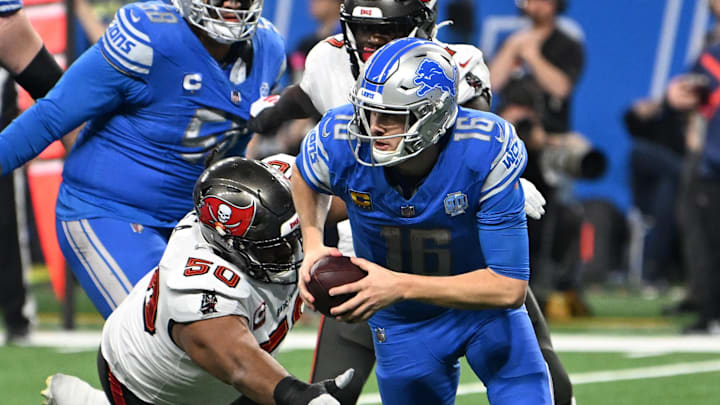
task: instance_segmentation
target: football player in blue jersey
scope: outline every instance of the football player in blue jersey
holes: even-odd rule
[[[368,272],[366,279],[330,290],[332,295],[352,293],[356,296],[331,311],[339,319],[350,322],[369,319],[377,358],[376,374],[383,404],[453,404],[459,379],[459,357],[465,356],[474,372],[486,384],[491,404],[551,404],[551,382],[528,316],[523,306],[529,275],[528,246],[523,192],[517,181],[526,164],[526,149],[510,124],[495,115],[456,106],[457,67],[442,46],[425,40],[405,37],[391,42],[372,54],[351,95],[352,104],[330,110],[304,140],[293,177],[293,196],[302,226],[305,257],[301,270],[300,288],[303,299],[312,306],[313,298],[306,287],[311,266],[321,257],[341,253],[323,245],[323,226],[330,195],[337,195],[346,202],[357,258],[352,261]]]
[[[68,263],[99,311],[107,317],[129,292],[133,285],[159,261],[173,227],[192,206],[192,189],[210,151],[219,150],[219,155],[243,155],[251,135],[245,129],[251,103],[268,94],[284,70],[285,56],[283,40],[270,22],[260,17],[263,0],[173,0],[172,5],[159,1],[138,2],[122,7],[99,42],[80,57],[68,70],[52,91],[0,133],[0,173],[6,174],[36,155],[51,142],[87,121],[66,161],[56,209],[58,240]]]

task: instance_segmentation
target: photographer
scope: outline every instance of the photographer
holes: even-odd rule
[[[530,249],[533,276],[531,280],[532,288],[537,290],[541,306],[549,300],[558,301],[566,307],[554,306],[554,310],[546,314],[551,317],[573,315],[585,315],[589,312],[578,292],[579,244],[580,227],[582,222],[582,209],[579,204],[566,197],[573,178],[591,178],[599,176],[604,171],[605,159],[601,153],[591,148],[587,140],[577,133],[557,134],[548,134],[542,124],[544,105],[541,89],[531,77],[509,82],[503,91],[503,96],[497,110],[498,114],[513,124],[519,136],[525,142],[528,153],[528,163],[523,176],[531,180],[547,199],[546,216],[540,220],[528,222]]]
[[[634,206],[643,214],[646,230],[642,261],[642,270],[643,280],[653,285],[662,286],[677,278],[679,271],[672,271],[681,265],[681,252],[679,242],[677,207],[681,196],[683,174],[686,164],[692,164],[692,157],[686,160],[688,149],[685,133],[696,96],[707,97],[707,78],[699,75],[689,75],[682,78],[682,86],[672,86],[673,95],[660,100],[638,100],[626,112],[624,116],[625,125],[632,137],[632,146],[630,160],[631,178]]]
[[[689,271],[691,295],[695,297],[700,316],[696,323],[689,327],[685,332],[720,334],[720,302],[717,298],[720,294],[720,249],[720,233],[716,232],[720,224],[720,141],[720,115],[718,109],[720,102],[720,44],[716,44],[704,49],[691,74],[677,77],[668,85],[667,96],[668,103],[678,109],[693,110],[696,117],[701,117],[706,123],[704,134],[704,141],[694,142],[692,125],[688,135],[688,146],[692,150],[695,143],[699,151],[697,164],[693,167],[683,211],[685,215],[684,241],[686,262]],[[698,121],[691,119],[690,124]]]
[[[544,129],[550,133],[565,133],[571,129],[570,121],[571,99],[575,86],[582,72],[584,63],[584,52],[582,44],[557,26],[557,15],[563,12],[567,6],[567,0],[516,0],[522,13],[531,20],[531,28],[513,33],[503,44],[489,66],[493,91],[502,93],[507,85],[518,78],[532,76],[541,90],[543,103],[541,121]]]

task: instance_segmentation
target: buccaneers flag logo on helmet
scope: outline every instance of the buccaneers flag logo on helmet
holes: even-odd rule
[[[215,196],[205,196],[202,201],[200,211],[200,218],[201,222],[210,225],[223,235],[231,234],[233,236],[243,237],[252,223],[255,215],[255,203],[253,200],[248,206],[240,207]]]

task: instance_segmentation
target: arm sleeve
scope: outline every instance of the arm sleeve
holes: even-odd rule
[[[27,91],[36,100],[45,96],[59,80],[63,73],[62,69],[48,51],[44,45],[30,63],[22,72],[15,76],[15,81]]]
[[[516,179],[512,192],[507,194],[495,205],[495,209],[482,210],[476,215],[480,245],[488,267],[499,274],[508,277],[525,280],[529,280],[529,251],[526,218],[523,210],[524,200],[522,189]],[[502,210],[496,209],[499,207],[506,207]]]
[[[480,244],[488,267],[504,276],[525,280],[529,280],[529,252],[526,219],[524,208],[524,194],[519,179],[525,167],[527,154],[523,143],[517,136],[512,126],[508,122],[498,123],[504,134],[500,149],[494,159],[484,183],[480,206],[476,216]]]
[[[114,110],[124,100],[124,95],[129,89],[143,84],[119,72],[106,61],[96,45],[83,54],[68,70],[58,83],[45,98],[39,100],[36,104],[15,120],[0,134],[0,168],[3,174],[13,170],[37,155],[52,142],[60,138],[92,117]]]
[[[272,133],[283,123],[291,119],[312,118],[318,121],[322,115],[315,109],[309,96],[297,85],[292,85],[285,89],[275,105],[264,110],[256,117],[252,118],[249,123],[249,129],[253,132],[263,134]]]

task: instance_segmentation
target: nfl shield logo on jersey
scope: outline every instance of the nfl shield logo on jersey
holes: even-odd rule
[[[204,292],[202,298],[200,312],[205,315],[217,312],[216,306],[217,304],[217,298],[215,294],[210,292]]]
[[[260,97],[263,98],[268,96],[270,92],[270,87],[268,82],[262,82],[261,86],[260,87]]]
[[[385,328],[374,328],[374,332],[376,339],[378,342],[379,343],[384,343],[386,340]]]
[[[236,90],[232,90],[231,93],[231,101],[235,104],[240,104],[241,100],[242,102],[242,97],[240,92]]]
[[[445,212],[451,216],[456,216],[465,213],[465,211],[468,207],[468,203],[467,196],[460,192],[456,192],[448,194],[444,201]]]

